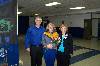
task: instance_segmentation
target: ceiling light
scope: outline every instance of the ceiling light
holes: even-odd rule
[[[54,2],[53,1],[52,5],[57,5],[62,3]]]
[[[81,8],[82,9],[86,7],[75,7],[77,8]]]
[[[36,14],[34,15],[38,15],[40,14]]]
[[[53,2],[51,3],[45,4],[45,6],[51,6],[60,4],[62,4],[57,2]]]
[[[53,6],[50,4],[45,4],[45,6]]]
[[[21,14],[23,12],[17,12],[17,14]]]
[[[81,8],[69,8],[72,9],[83,9]]]
[[[69,8],[72,9],[82,9],[86,7],[76,7],[74,8]]]

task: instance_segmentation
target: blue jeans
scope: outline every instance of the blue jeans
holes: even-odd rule
[[[54,66],[54,64],[56,57],[56,50],[54,49],[44,49],[44,57],[46,65],[47,66]]]

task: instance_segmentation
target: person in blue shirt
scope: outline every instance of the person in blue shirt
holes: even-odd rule
[[[38,16],[38,17],[35,18],[35,25],[34,26],[30,26],[30,27],[27,31],[25,38],[25,46],[26,50],[30,52],[31,60],[31,66],[41,66],[42,64],[43,48],[42,45],[41,41],[42,43],[42,34],[43,34],[45,30],[41,25],[40,27],[42,20],[42,18]]]
[[[68,32],[68,26],[66,26],[63,24],[60,26],[61,34],[59,34],[61,41],[58,46],[57,49],[57,66],[69,66],[70,62],[70,58],[71,58],[70,54],[73,54],[73,42],[72,37]]]

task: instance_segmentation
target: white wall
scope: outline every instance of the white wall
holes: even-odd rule
[[[100,18],[100,14],[93,14],[92,18]]]
[[[66,25],[67,24],[72,27],[80,27],[84,28],[84,19],[90,19],[90,14],[78,14],[80,15],[75,15],[61,16],[51,16],[50,15],[49,20],[55,24],[57,26],[59,26],[61,23],[63,19]]]
[[[67,23],[69,27],[70,26],[70,22],[69,21],[68,16],[49,16],[49,18],[50,22],[54,23],[56,26],[60,26],[62,22],[63,20],[66,25]]]
[[[71,23],[71,27],[80,27],[84,28],[84,19],[90,19],[90,14],[80,14],[78,15],[71,15],[69,16],[69,20]]]
[[[91,14],[74,14],[76,15],[72,14],[74,15],[62,16],[51,16],[50,15],[49,20],[55,24],[57,26],[61,25],[62,20],[66,21],[64,22],[67,23],[69,26],[74,27],[79,27],[84,28],[84,19],[91,19]],[[92,35],[95,37],[99,36],[98,35],[98,20],[97,19],[93,19],[92,24]],[[92,18],[100,18],[100,14],[92,14]]]
[[[93,19],[92,22],[92,36],[97,37],[98,37],[98,25],[99,19]],[[100,18],[100,14],[93,14],[93,18]]]
[[[67,24],[72,27],[80,27],[84,28],[84,19],[91,19],[91,15],[92,14],[72,14],[74,15],[61,16],[49,16],[49,20],[55,24],[57,26],[59,26],[61,24],[62,20],[64,20],[66,24]],[[100,14],[94,14],[92,15],[93,17],[92,18],[100,18]]]

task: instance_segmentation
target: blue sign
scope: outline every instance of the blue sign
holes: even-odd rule
[[[13,0],[0,0],[0,6],[4,5],[12,1]]]

